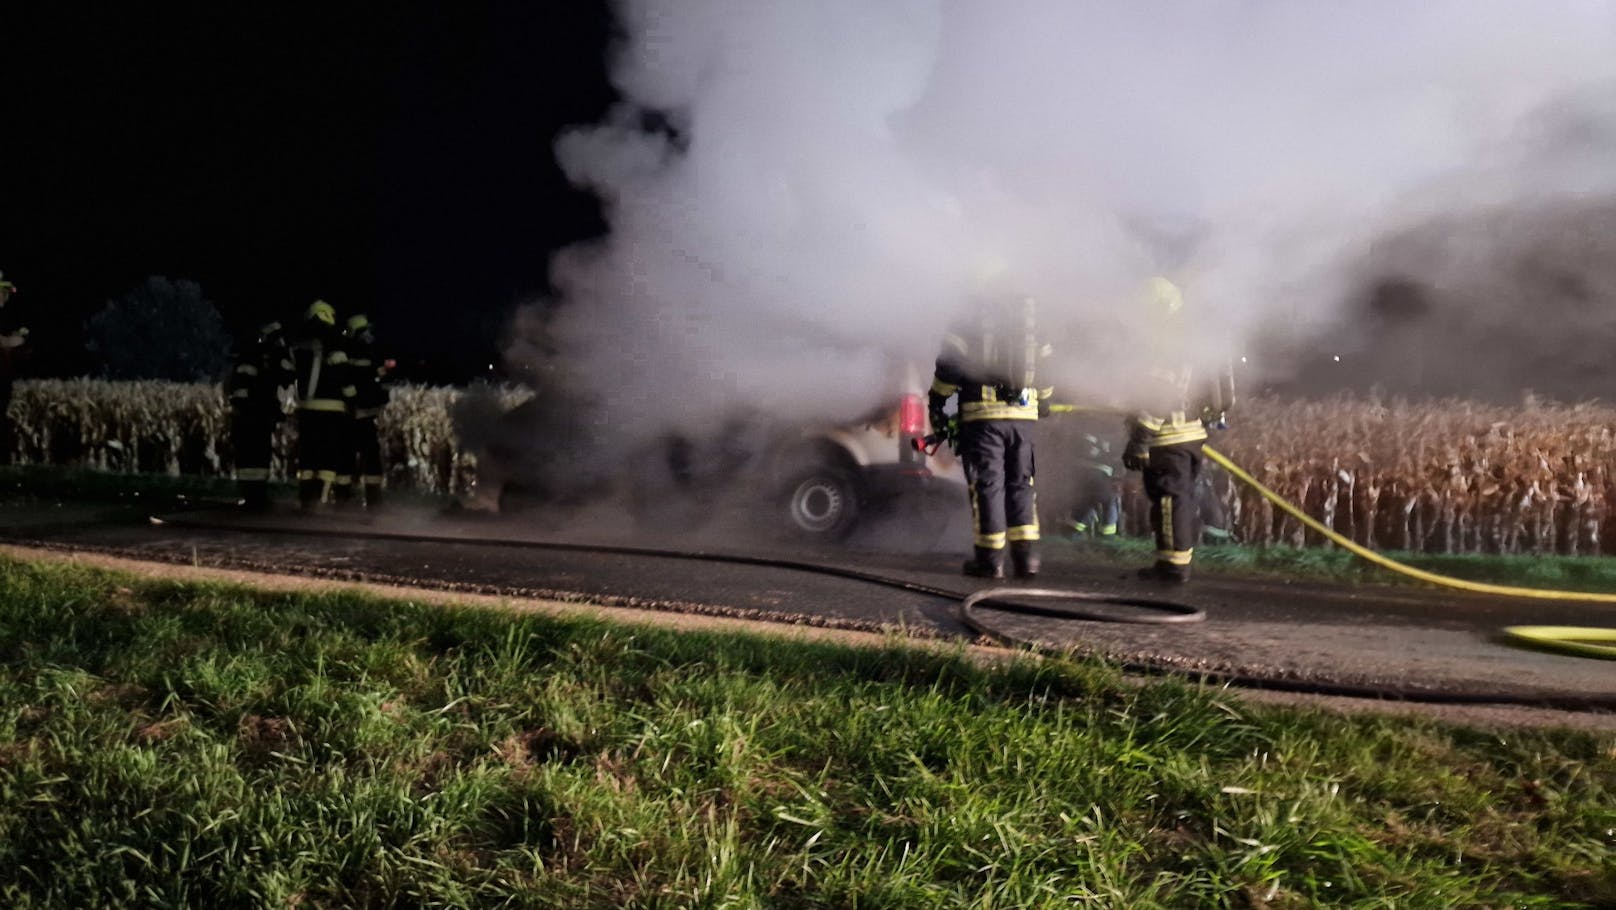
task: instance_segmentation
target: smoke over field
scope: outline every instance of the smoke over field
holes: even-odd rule
[[[1376,388],[1388,393],[1417,397],[1446,396],[1498,402],[1520,401],[1525,392],[1560,401],[1616,400],[1616,373],[1611,356],[1616,347],[1616,201],[1579,201],[1550,198],[1542,203],[1522,203],[1482,212],[1438,215],[1381,237],[1360,265],[1356,288],[1338,313],[1300,333],[1277,325],[1266,347],[1289,367],[1278,386],[1288,391],[1307,394]]]
[[[604,198],[612,234],[601,243],[565,251],[553,264],[563,299],[526,323],[540,326],[601,413],[636,423],[697,422],[737,401],[824,416],[856,412],[886,390],[885,364],[896,357],[929,362],[939,334],[985,263],[1002,263],[1006,282],[1039,298],[1051,330],[1064,335],[1056,370],[1066,392],[1118,397],[1119,357],[1145,328],[1133,291],[1145,276],[1164,271],[1182,283],[1206,355],[1252,354],[1261,329],[1279,322],[1326,323],[1363,295],[1376,268],[1394,269],[1402,280],[1449,281],[1476,250],[1463,235],[1405,263],[1381,241],[1417,224],[1491,222],[1488,212],[1529,202],[1539,208],[1615,195],[1616,7],[1600,2],[1264,2],[1166,3],[717,0],[624,0],[612,73],[624,101],[605,122],[564,134],[556,150],[569,175]],[[1530,318],[1526,306],[1496,310],[1497,319]]]

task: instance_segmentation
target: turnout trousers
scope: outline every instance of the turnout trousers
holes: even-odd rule
[[[245,503],[251,507],[267,506],[272,455],[273,437],[281,416],[279,412],[263,408],[246,407],[231,412],[230,437],[238,488]]]
[[[1078,495],[1075,507],[1072,512],[1072,530],[1080,535],[1113,536],[1117,534],[1121,511],[1121,496],[1116,479],[1108,468],[1095,464],[1081,464],[1078,469]]]
[[[1151,503],[1150,518],[1156,542],[1158,564],[1165,563],[1177,567],[1186,567],[1190,565],[1201,528],[1196,489],[1203,463],[1202,440],[1171,445],[1150,447],[1148,462],[1142,471],[1144,490]]]
[[[1037,422],[1031,420],[986,420],[960,423],[958,452],[967,481],[971,507],[974,546],[982,550],[1003,551],[1007,543],[1036,541],[1040,537],[1034,489],[1034,430]]]
[[[376,416],[361,416],[354,418],[352,429],[354,445],[357,451],[358,475],[355,482],[363,488],[365,508],[374,508],[379,505],[384,478]]]
[[[303,409],[298,411],[298,461],[299,501],[304,508],[312,508],[332,497],[336,486],[345,478],[351,487],[354,457],[351,442],[351,418],[346,412]]]

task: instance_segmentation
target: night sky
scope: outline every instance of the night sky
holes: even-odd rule
[[[289,6],[225,4],[7,4],[0,21],[0,269],[22,289],[13,304],[33,330],[37,375],[76,375],[90,367],[83,350],[83,322],[150,274],[197,281],[236,332],[272,317],[291,318],[317,296],[330,300],[343,315],[365,310],[417,379],[463,382],[495,360],[497,334],[512,305],[545,294],[548,252],[604,231],[595,198],[570,187],[555,165],[550,145],[561,128],[596,121],[613,101],[604,70],[611,23],[600,0]]]

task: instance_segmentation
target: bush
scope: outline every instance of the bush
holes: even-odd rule
[[[101,375],[109,379],[196,382],[221,378],[227,366],[231,341],[222,318],[214,304],[204,298],[197,282],[154,276],[116,301],[111,301],[90,319],[88,347],[99,363]]]

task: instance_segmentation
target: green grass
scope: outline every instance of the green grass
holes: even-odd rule
[[[0,465],[0,494],[9,499],[62,499],[97,502],[123,502],[135,500],[173,501],[189,498],[234,498],[236,494],[235,482],[227,478],[191,475],[129,474],[112,473],[82,468],[41,465]],[[277,484],[276,489],[288,495],[293,488],[288,484]]]
[[[1399,551],[1383,551],[1386,557],[1419,569],[1466,580],[1532,588],[1616,593],[1616,558],[1597,556],[1557,556],[1462,554],[1418,554]],[[1194,564],[1199,573],[1266,577],[1309,578],[1350,583],[1425,584],[1373,564],[1337,547],[1256,547],[1220,542],[1196,546]],[[1143,538],[1117,538],[1072,540],[1052,536],[1045,544],[1047,551],[1079,560],[1134,565],[1147,565],[1155,554],[1153,541]]]
[[[189,475],[125,474],[49,465],[0,465],[0,501],[32,503],[49,500],[140,505],[144,507],[186,505],[208,500],[233,501],[240,495],[236,482],[228,477]],[[389,491],[388,501],[393,504],[435,508],[447,505],[452,497],[412,490]],[[296,483],[276,481],[269,486],[272,499],[292,503],[296,502]]]
[[[0,560],[0,904],[9,907],[993,907],[1595,907],[1616,905],[1616,739],[1583,733],[1471,730],[1406,719],[1356,718],[1246,705],[1218,690],[1165,681],[1138,687],[1102,663],[1023,659],[985,666],[962,652],[804,643],[725,633],[681,633],[590,621],[435,608],[341,593],[305,596],[199,584],[143,582],[113,572]]]

